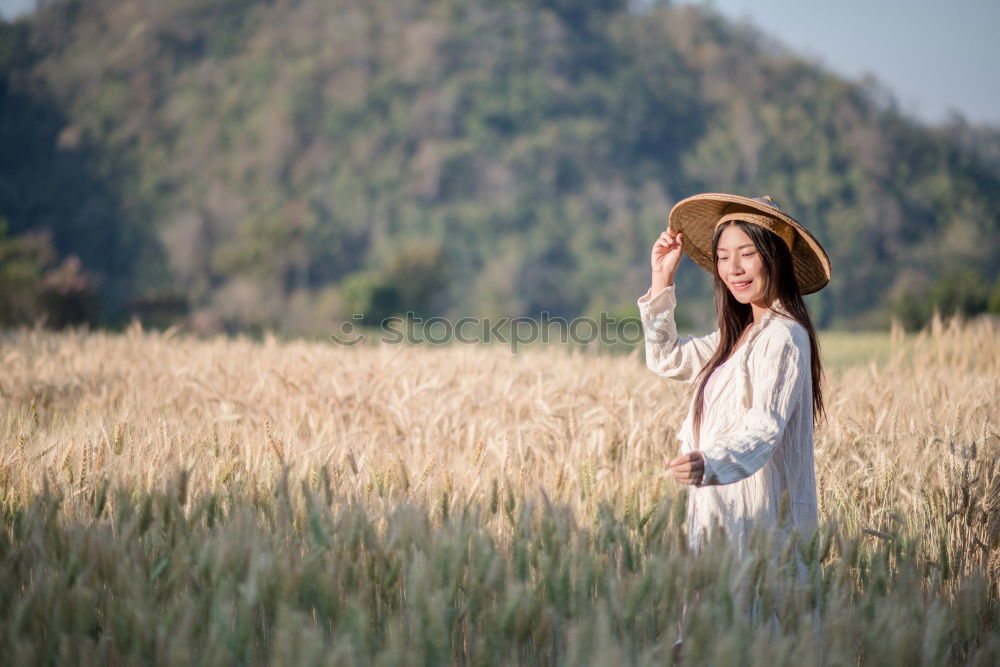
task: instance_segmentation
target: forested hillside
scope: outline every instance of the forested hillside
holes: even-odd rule
[[[700,8],[662,3],[636,11],[623,0],[582,3],[566,0],[92,0],[54,2],[17,23],[0,23],[0,213],[12,238],[49,229],[55,257],[34,274],[69,270],[58,262],[77,255],[89,289],[98,291],[105,323],[139,314],[153,323],[184,320],[202,329],[271,328],[317,333],[361,310],[374,319],[390,313],[572,316],[604,310],[626,313],[648,282],[648,250],[674,201],[703,190],[767,194],[816,232],[831,254],[835,279],[810,303],[822,325],[874,325],[892,308],[918,323],[933,302],[966,304],[968,312],[999,306],[1000,131],[955,122],[928,128],[903,115],[877,82],[851,83],[787,51],[771,39]],[[708,294],[707,275],[688,261],[679,279],[690,293]],[[685,312],[695,324],[707,324],[712,306],[705,298]]]

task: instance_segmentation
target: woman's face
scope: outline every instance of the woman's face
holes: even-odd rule
[[[750,237],[736,225],[729,225],[724,229],[719,238],[717,253],[717,273],[738,302],[745,304],[763,304],[766,288],[766,280],[762,259]]]

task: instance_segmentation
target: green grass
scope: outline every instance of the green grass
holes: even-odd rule
[[[880,364],[886,362],[896,353],[901,352],[905,353],[913,348],[911,342],[895,343],[888,332],[868,331],[855,332],[843,331],[821,331],[819,335],[822,359],[828,369],[841,369],[852,366],[867,365],[872,362]]]

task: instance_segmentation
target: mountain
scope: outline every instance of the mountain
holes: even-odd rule
[[[835,279],[809,303],[822,326],[880,325],[895,303],[914,303],[959,272],[987,290],[997,281],[1000,220],[1000,131],[963,122],[932,128],[905,116],[877,81],[847,81],[789,51],[771,37],[705,9],[661,3],[631,8],[626,0],[221,0],[205,4],[181,0],[93,0],[48,2],[28,18],[0,25],[0,214],[15,235],[47,228],[59,255],[76,255],[101,284],[106,323],[134,315],[211,327],[324,331],[361,310],[374,319],[395,312],[450,316],[626,313],[648,284],[648,252],[674,201],[703,190],[770,196],[816,233],[830,254]],[[687,261],[678,279],[689,300],[681,307],[692,323],[706,327],[712,320],[708,275]]]

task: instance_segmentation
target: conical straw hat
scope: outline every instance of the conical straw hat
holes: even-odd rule
[[[712,240],[716,226],[722,221],[741,220],[764,227],[775,233],[785,241],[791,252],[795,274],[801,294],[810,294],[823,288],[831,278],[831,267],[827,253],[813,235],[792,217],[778,208],[769,197],[749,198],[736,195],[717,193],[703,193],[685,199],[677,203],[670,212],[668,229],[672,232],[684,234],[683,250],[697,263],[714,275],[716,271],[712,255]]]

